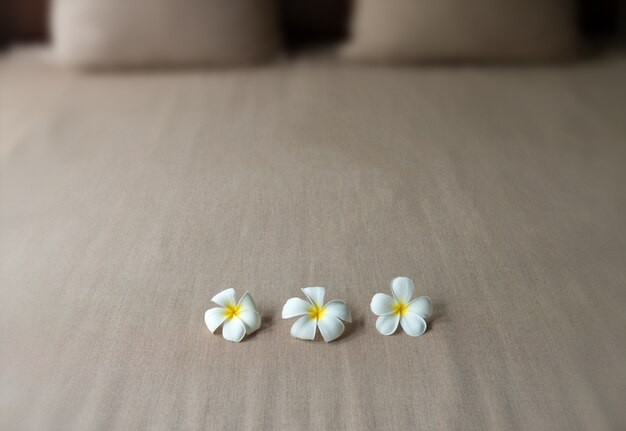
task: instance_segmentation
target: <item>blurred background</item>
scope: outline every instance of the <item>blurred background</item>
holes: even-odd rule
[[[306,46],[344,41],[349,33],[349,21],[353,7],[352,0],[279,0],[279,10],[284,46],[291,49]],[[50,39],[49,13],[52,6],[50,0],[3,0],[0,4],[0,46],[6,47],[17,42],[41,42]],[[626,37],[626,2],[622,0],[577,0],[577,25],[588,42],[596,48],[601,48],[607,44],[614,46],[623,42]]]

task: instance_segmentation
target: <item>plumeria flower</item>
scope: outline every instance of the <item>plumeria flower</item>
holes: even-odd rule
[[[378,293],[373,297],[370,305],[373,313],[379,316],[376,322],[376,328],[383,335],[390,335],[395,332],[399,323],[408,335],[416,337],[421,335],[426,331],[427,325],[426,321],[432,314],[433,308],[430,298],[426,296],[419,297],[411,301],[413,295],[414,287],[413,281],[406,277],[398,277],[391,281],[391,288],[393,297],[383,293]]]
[[[222,334],[225,339],[234,342],[240,342],[246,334],[250,334],[259,329],[261,322],[261,318],[257,310],[257,307],[250,293],[246,292],[237,303],[234,288],[229,288],[219,293],[212,298],[212,301],[222,306],[207,310],[205,314],[205,322],[209,330],[213,333],[223,322]]]
[[[325,342],[329,342],[336,339],[341,336],[345,329],[344,325],[341,320],[351,323],[351,314],[346,303],[340,300],[333,300],[324,305],[325,288],[321,287],[308,287],[302,289],[308,300],[308,302],[300,298],[296,297],[289,299],[285,304],[282,311],[282,318],[286,319],[298,316],[303,316],[295,322],[291,329],[291,335],[297,338],[305,340],[313,340],[318,327]]]

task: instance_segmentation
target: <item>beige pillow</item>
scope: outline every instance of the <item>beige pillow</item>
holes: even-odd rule
[[[279,43],[277,7],[275,0],[54,0],[52,15],[53,56],[60,62],[87,67],[207,65],[228,65],[254,62],[265,59],[275,53]]]
[[[533,60],[560,59],[572,56],[577,49],[576,13],[574,1],[568,0],[356,0],[352,26],[352,38],[343,51],[345,56],[352,59],[380,61],[479,60]]]

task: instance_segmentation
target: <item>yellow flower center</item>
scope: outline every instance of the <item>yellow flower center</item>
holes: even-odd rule
[[[231,304],[225,308],[224,314],[227,319],[228,320],[233,319],[232,318],[237,316],[238,317],[241,310],[241,305]]]
[[[322,318],[325,312],[326,311],[322,308],[316,305],[313,306],[313,307],[308,310],[310,317],[315,320],[318,320]]]
[[[395,305],[393,307],[393,312],[395,315],[404,316],[406,313],[408,309],[408,305],[401,301],[397,301]]]

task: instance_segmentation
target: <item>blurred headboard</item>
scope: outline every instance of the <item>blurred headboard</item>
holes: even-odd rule
[[[5,44],[16,41],[39,41],[44,40],[48,37],[47,20],[49,4],[48,0],[2,0],[0,3],[0,44]]]

